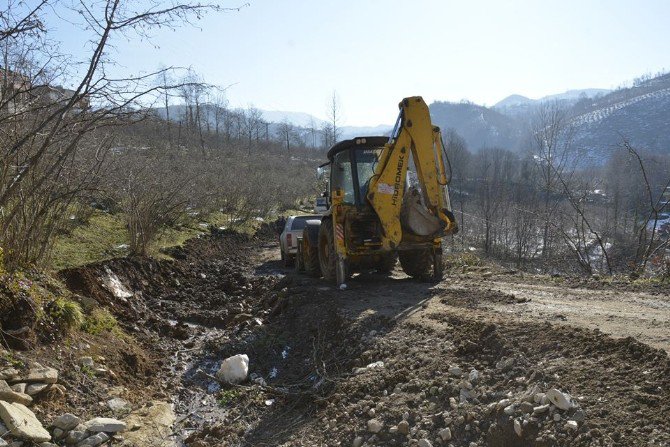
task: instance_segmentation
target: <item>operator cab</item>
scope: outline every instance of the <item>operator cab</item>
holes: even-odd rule
[[[359,207],[369,206],[366,198],[369,184],[380,156],[389,138],[382,136],[362,137],[342,141],[333,146],[327,153],[329,161],[325,166],[330,165],[330,181],[329,190],[341,189],[343,193],[343,204]]]

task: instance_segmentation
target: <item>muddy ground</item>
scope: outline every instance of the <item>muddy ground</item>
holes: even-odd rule
[[[670,446],[669,295],[614,287],[585,287],[550,278],[532,277],[493,266],[457,267],[439,284],[416,282],[397,270],[390,276],[371,273],[353,277],[345,293],[320,280],[296,275],[281,266],[273,233],[267,228],[252,239],[226,231],[191,241],[172,253],[175,261],[117,260],[61,273],[71,289],[111,308],[146,357],[135,360],[142,379],[118,379],[138,405],[140,400],[158,398],[172,402],[178,417],[173,437],[162,440],[165,445],[209,446],[426,445],[483,446]],[[250,382],[234,387],[219,384],[214,376],[222,359],[241,352],[250,356]],[[124,300],[114,296],[102,283],[111,270],[134,295]],[[553,388],[570,398],[567,410],[544,404]],[[81,400],[79,406],[95,406],[98,402]]]

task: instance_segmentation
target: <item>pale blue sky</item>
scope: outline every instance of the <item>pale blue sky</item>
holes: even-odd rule
[[[534,98],[577,88],[613,88],[644,73],[670,68],[670,0],[607,1],[603,0],[510,1],[368,0],[313,1],[301,0],[249,0],[250,5],[239,12],[213,14],[199,22],[199,29],[190,27],[158,32],[152,42],[160,48],[141,42],[115,41],[117,60],[130,71],[150,70],[162,65],[191,66],[210,83],[233,86],[226,92],[231,105],[306,112],[325,119],[328,97],[337,90],[343,110],[343,125],[371,125],[394,122],[398,102],[403,96],[422,95],[427,101],[466,99],[491,106],[513,92]],[[56,32],[66,51],[82,52],[82,37],[61,24]],[[241,5],[227,0],[223,6]]]

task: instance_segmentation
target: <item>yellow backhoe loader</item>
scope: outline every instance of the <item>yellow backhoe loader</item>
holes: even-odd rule
[[[343,288],[348,275],[354,272],[374,269],[384,272],[392,271],[398,257],[404,271],[412,277],[441,279],[442,275],[442,237],[457,231],[458,227],[450,206],[447,184],[448,176],[445,164],[446,155],[439,128],[432,125],[428,108],[421,96],[402,99],[398,120],[390,137],[362,137],[338,142],[327,153],[328,161],[320,169],[330,168],[328,191],[324,193],[328,205],[322,219],[308,221],[299,244],[296,269],[333,281]]]

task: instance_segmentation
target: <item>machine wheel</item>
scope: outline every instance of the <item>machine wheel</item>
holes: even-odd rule
[[[307,274],[317,278],[321,276],[321,271],[319,257],[319,251],[317,246],[312,245],[305,234],[303,241],[304,241],[303,250],[303,254],[304,268]]]
[[[298,248],[294,263],[294,269],[296,273],[300,273],[305,270],[304,269],[303,248],[304,244],[305,243],[301,242],[298,244]]]
[[[324,219],[321,224],[319,234],[318,255],[321,273],[326,281],[336,281],[336,275],[337,255],[335,250],[333,228],[333,224],[331,219]]]
[[[444,273],[444,268],[442,256],[442,251],[441,247],[435,250],[433,254],[433,280],[437,282],[442,281]]]
[[[397,253],[393,252],[381,255],[381,259],[378,264],[377,269],[380,273],[385,273],[387,274],[392,272],[397,262]]]
[[[404,272],[413,278],[427,279],[431,278],[433,271],[433,254],[431,249],[420,249],[418,250],[405,250],[399,252],[399,260]]]

